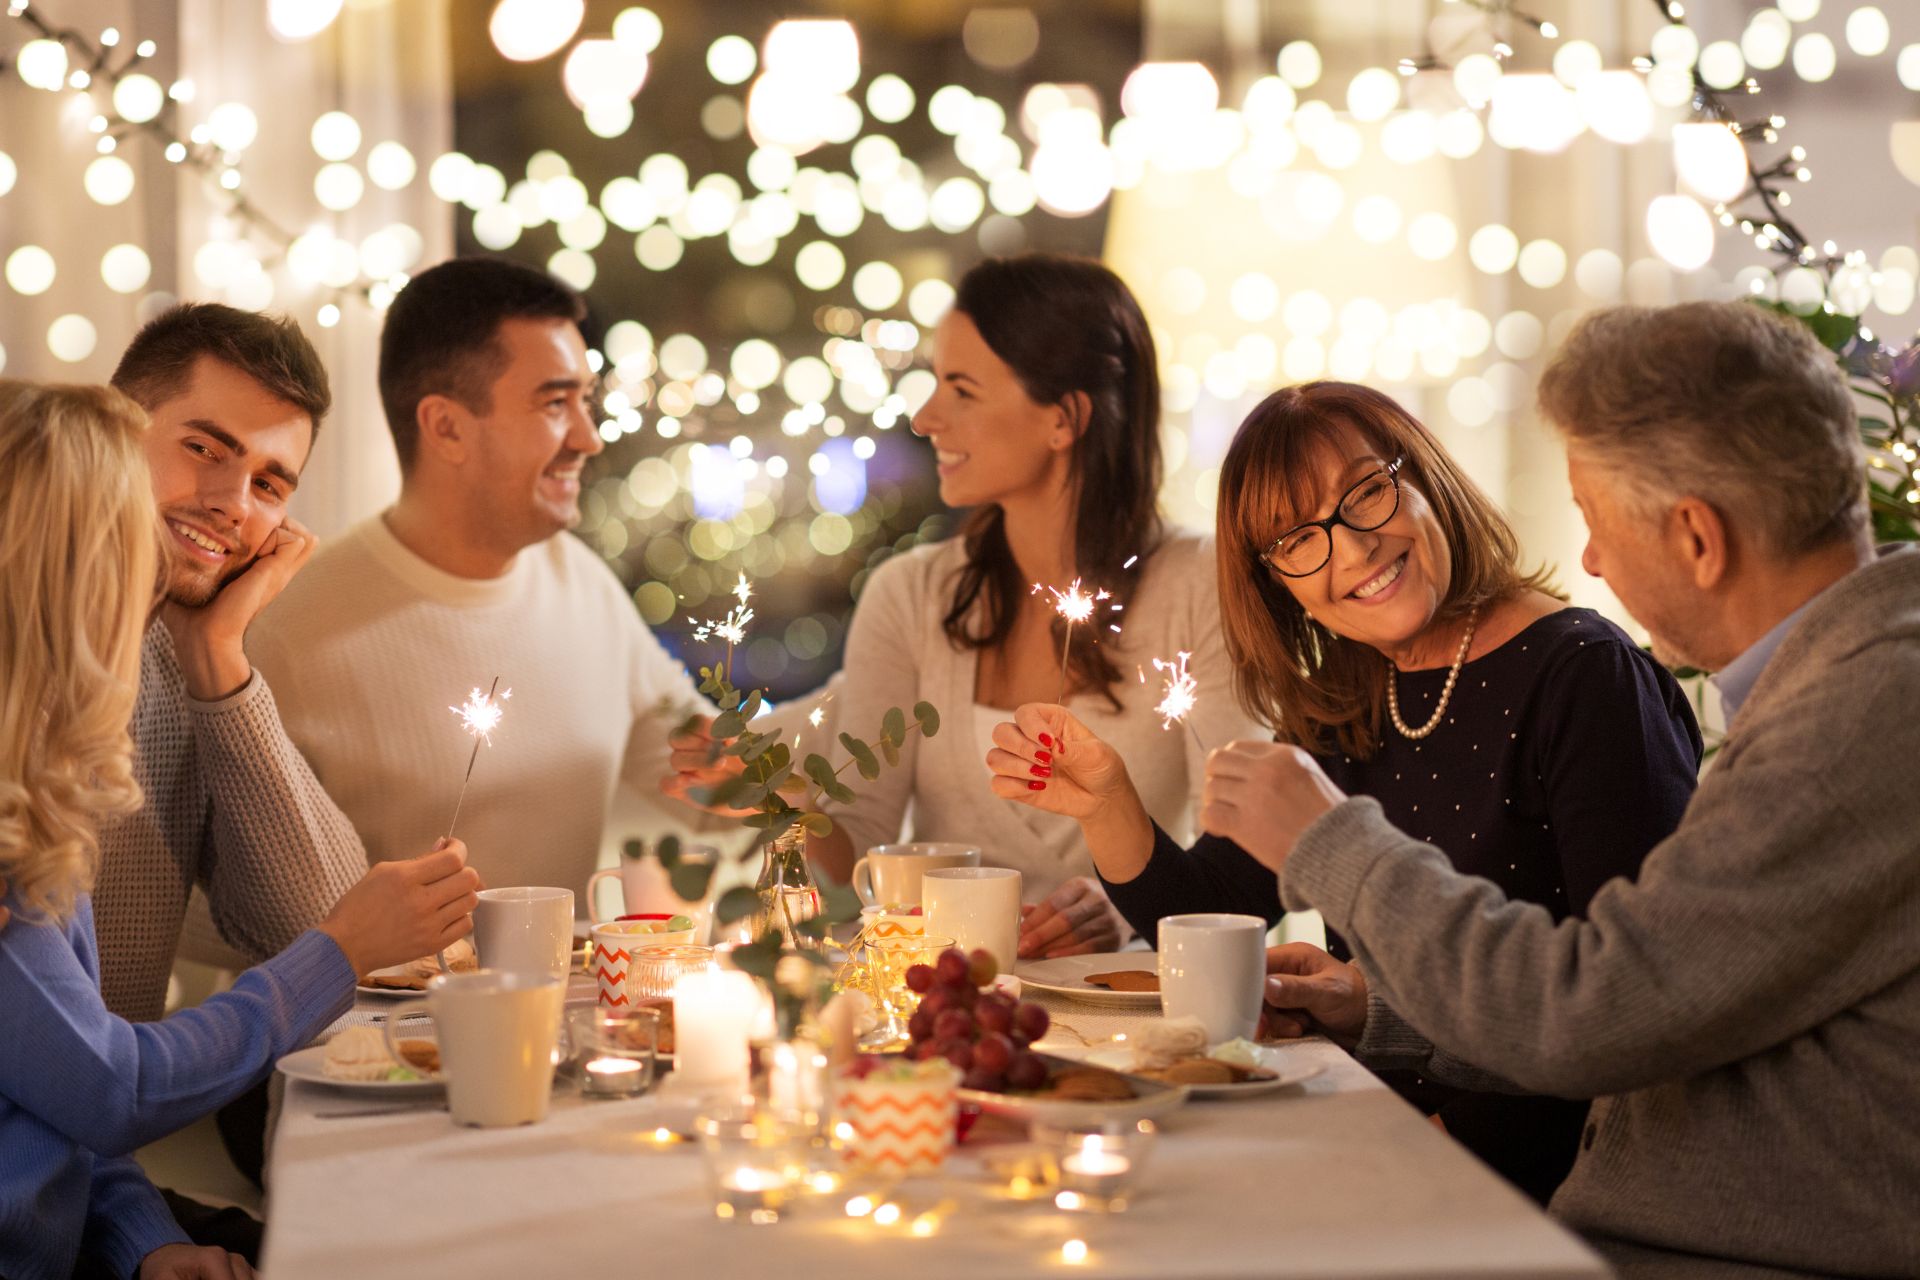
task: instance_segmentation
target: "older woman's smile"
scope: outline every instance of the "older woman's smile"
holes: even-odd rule
[[[1395,595],[1408,561],[1408,553],[1404,552],[1377,572],[1371,574],[1348,594],[1351,599],[1370,604],[1379,603]]]

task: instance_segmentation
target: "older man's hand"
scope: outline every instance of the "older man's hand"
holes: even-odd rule
[[[1300,836],[1311,823],[1348,798],[1326,776],[1312,756],[1298,747],[1270,741],[1238,741],[1209,753],[1200,822],[1206,832],[1231,839],[1268,868],[1279,873]]]

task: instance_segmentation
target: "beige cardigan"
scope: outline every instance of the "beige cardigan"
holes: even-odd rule
[[[941,712],[941,731],[930,741],[911,734],[901,765],[871,782],[846,774],[860,799],[844,811],[830,810],[858,851],[902,837],[979,843],[986,863],[1022,871],[1024,900],[1035,901],[1070,877],[1095,873],[1076,822],[994,797],[984,759],[989,747],[973,714],[977,651],[954,649],[941,626],[964,555],[961,541],[952,539],[890,559],[871,574],[850,625],[842,673],[820,695],[787,703],[780,720],[824,705],[834,730],[830,757],[837,767],[846,760],[837,729],[871,741],[887,708],[928,700]],[[1212,539],[1174,532],[1147,561],[1137,596],[1122,615],[1101,615],[1102,640],[1125,677],[1114,689],[1123,706],[1117,714],[1098,693],[1078,693],[1068,703],[1073,713],[1122,754],[1149,813],[1177,840],[1190,843],[1203,774],[1203,754],[1185,727],[1165,728],[1153,709],[1163,692],[1150,660],[1188,650],[1200,697],[1190,722],[1208,749],[1248,736],[1272,736],[1237,707],[1220,627]],[[1119,636],[1104,630],[1109,620],[1123,625]]]

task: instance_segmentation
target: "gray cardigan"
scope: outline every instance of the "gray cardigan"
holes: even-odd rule
[[[1914,806],[1920,747],[1920,548],[1890,550],[1817,597],[1777,651],[1731,726],[1729,739],[1673,835],[1650,852],[1637,880],[1614,879],[1593,898],[1587,919],[1554,922],[1542,907],[1507,901],[1492,883],[1454,873],[1441,853],[1396,831],[1368,798],[1346,801],[1307,830],[1284,869],[1282,896],[1289,909],[1317,908],[1352,945],[1375,996],[1361,1054],[1377,1062],[1410,1063],[1484,1087],[1489,1081],[1460,1060],[1532,1091],[1597,1099],[1575,1167],[1551,1207],[1627,1273],[1676,1276],[1799,1273],[1920,1276],[1920,814]]]

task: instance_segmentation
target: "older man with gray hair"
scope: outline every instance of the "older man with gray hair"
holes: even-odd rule
[[[1268,998],[1280,1017],[1331,1031],[1373,1064],[1407,1065],[1481,1088],[1498,1079],[1535,1092],[1596,1099],[1573,1171],[1551,1205],[1627,1275],[1920,1275],[1920,825],[1911,809],[1920,737],[1920,550],[1871,545],[1858,423],[1836,361],[1801,325],[1745,302],[1599,311],[1577,326],[1543,377],[1540,402],[1567,439],[1571,486],[1590,528],[1583,561],[1649,629],[1659,653],[1716,671],[1730,734],[1675,832],[1648,854],[1638,877],[1603,886],[1583,919],[1561,920],[1451,869],[1444,855],[1388,825],[1373,800],[1343,796],[1300,749],[1240,742],[1213,754],[1204,821],[1278,871],[1287,908],[1317,908],[1354,949],[1355,966],[1298,946],[1272,952]]]

